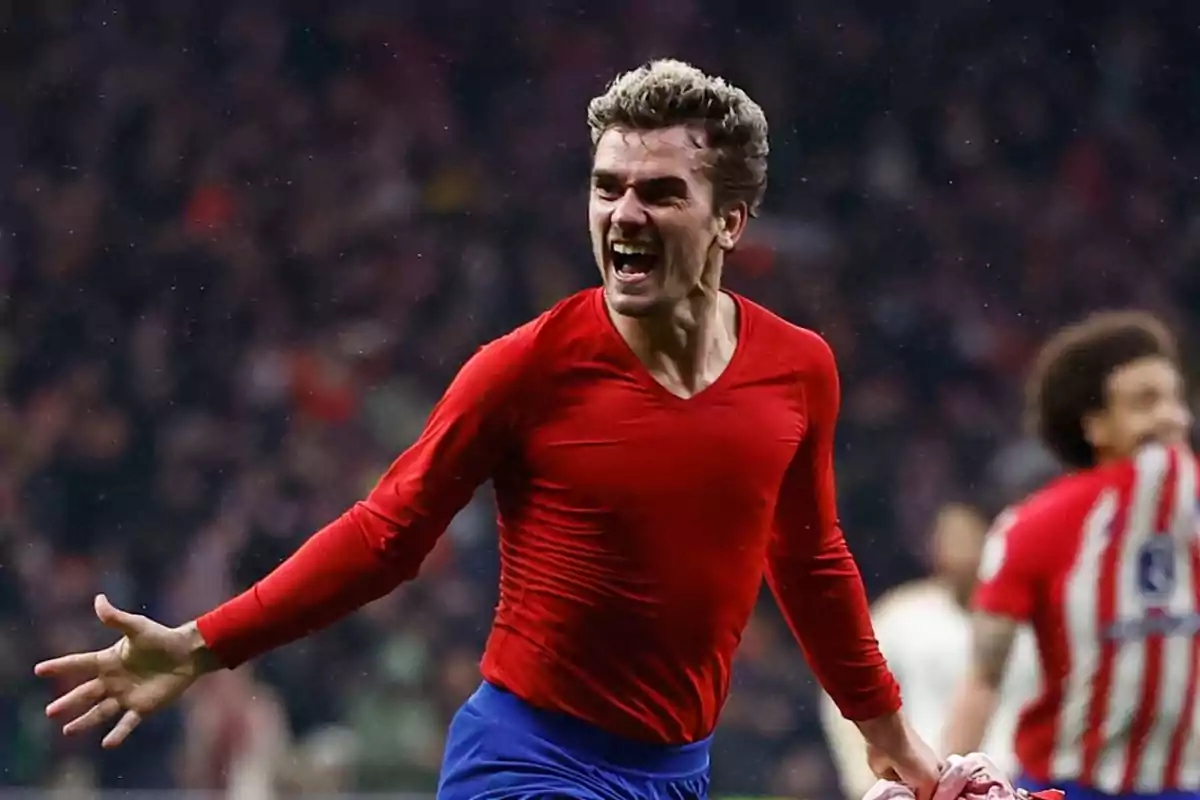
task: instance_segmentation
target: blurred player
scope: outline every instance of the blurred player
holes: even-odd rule
[[[917,734],[937,747],[951,709],[952,691],[966,674],[971,659],[970,618],[967,608],[974,586],[988,521],[972,506],[953,503],[941,508],[935,519],[931,540],[933,576],[897,587],[880,598],[872,609],[872,618],[882,651],[904,691],[906,715]],[[1039,681],[1036,649],[1030,629],[1020,630],[1000,695],[998,708],[981,749],[1010,775],[1016,767],[1011,741],[1020,709],[1036,695]],[[865,745],[856,728],[841,717],[828,695],[822,695],[822,721],[846,798],[862,798],[876,781],[863,756]]]
[[[291,740],[286,712],[281,701],[271,689],[255,679],[249,670],[218,673],[187,696],[182,752],[180,754],[181,788],[212,793],[236,800],[271,800],[279,796],[278,785],[285,772]]]
[[[81,684],[47,709],[71,734],[117,719],[104,743],[119,745],[144,716],[177,697],[202,673],[241,662],[326,626],[415,576],[426,554],[479,484],[492,479],[498,504],[502,561],[500,599],[481,668],[485,681],[451,723],[439,793],[441,798],[697,798],[707,796],[710,738],[729,688],[732,657],[765,575],[821,683],[871,744],[871,763],[880,774],[896,774],[927,796],[938,776],[936,754],[912,733],[900,713],[900,692],[877,647],[859,574],[837,523],[832,452],[839,393],[835,360],[823,339],[719,288],[724,257],[738,242],[765,189],[768,142],[764,113],[744,92],[677,61],[659,61],[620,77],[587,108],[594,152],[589,207],[592,244],[604,286],[572,296],[532,322],[486,346],[465,365],[435,408],[420,439],[397,459],[368,498],[321,531],[256,587],[187,625],[172,630],[97,601],[98,616],[125,636],[109,650],[54,659],[37,667],[39,674],[71,676]]]
[[[1027,789],[1059,783],[1071,799],[1114,796],[1197,797],[1200,784],[1200,738],[1196,737],[1200,554],[1197,548],[1197,468],[1186,442],[1191,422],[1173,339],[1158,320],[1141,313],[1106,313],[1093,316],[1051,338],[1037,361],[1030,385],[1030,410],[1041,438],[1072,472],[998,518],[985,548],[975,605],[973,670],[960,691],[944,745],[952,751],[976,748],[995,707],[996,693],[1019,623],[1030,622],[1036,631],[1045,684],[1042,696],[1023,712],[1015,739]]]

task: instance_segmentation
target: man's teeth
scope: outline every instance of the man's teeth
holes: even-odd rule
[[[611,246],[613,263],[618,274],[629,276],[643,275],[652,271],[656,266],[660,252],[650,243],[628,242],[613,242]]]
[[[626,243],[614,243],[612,246],[615,253],[622,255],[654,255],[655,251],[652,247],[645,245]]]

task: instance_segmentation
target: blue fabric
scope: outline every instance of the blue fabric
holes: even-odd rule
[[[1187,790],[1175,790],[1152,794],[1107,794],[1092,788],[1083,786],[1070,782],[1054,784],[1047,784],[1032,780],[1026,776],[1022,776],[1017,783],[1017,788],[1025,789],[1031,792],[1052,789],[1058,789],[1064,792],[1065,800],[1200,800],[1200,792]]]
[[[571,717],[534,708],[513,695],[485,682],[456,714],[449,729],[438,793],[439,800],[696,800],[708,800],[711,738],[690,745],[670,746],[639,743],[615,736]]]

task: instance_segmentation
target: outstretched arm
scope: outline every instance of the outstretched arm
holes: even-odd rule
[[[221,665],[230,667],[318,630],[385,594],[417,574],[422,562],[452,519],[496,466],[514,424],[513,403],[522,363],[521,341],[510,336],[487,345],[466,364],[435,407],[420,438],[393,463],[367,498],[310,538],[295,554],[246,592],[199,618],[194,627]]]
[[[964,754],[978,751],[987,732],[988,726],[999,702],[999,693],[1019,624],[1017,620],[984,612],[976,612],[972,619],[972,639],[971,662],[966,679],[959,687],[948,717],[947,727],[943,737],[944,747],[948,754]]]
[[[520,342],[511,335],[484,348],[464,368],[435,409],[419,441],[396,460],[368,498],[312,537],[289,559],[250,590],[187,625],[170,629],[151,619],[114,608],[103,596],[96,597],[96,615],[121,638],[105,650],[65,655],[37,664],[35,673],[74,686],[47,706],[46,715],[63,723],[64,734],[82,733],[116,719],[116,724],[102,740],[105,747],[119,746],[146,716],[173,702],[206,672],[231,666],[326,626],[416,574],[421,563],[449,522],[496,465],[514,423],[512,391],[524,376],[513,351]]]

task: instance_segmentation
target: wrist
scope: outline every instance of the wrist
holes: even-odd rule
[[[222,665],[216,655],[209,648],[195,621],[191,621],[181,626],[177,629],[186,639],[185,645],[188,658],[194,669],[196,677],[221,669]]]
[[[897,711],[892,713],[871,719],[859,721],[855,723],[865,740],[871,745],[885,752],[897,752],[910,745],[909,728],[901,712]]]

